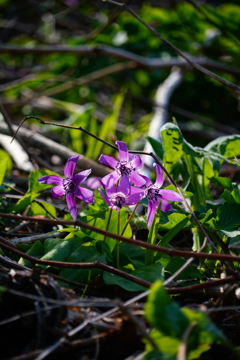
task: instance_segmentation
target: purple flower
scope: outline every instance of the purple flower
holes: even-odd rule
[[[175,191],[169,190],[160,189],[163,184],[164,180],[163,174],[161,168],[158,164],[155,164],[156,168],[156,180],[154,184],[146,177],[145,176],[146,182],[146,187],[145,192],[146,190],[146,196],[148,200],[148,204],[147,223],[148,227],[150,227],[156,213],[157,208],[161,201],[161,210],[165,212],[170,211],[172,210],[172,206],[167,202],[170,201],[183,201],[183,200],[180,195],[178,195]]]
[[[133,156],[129,153],[127,145],[123,142],[119,141],[115,141],[118,147],[119,157],[120,161],[118,161],[112,157],[105,155],[100,155],[98,160],[103,164],[111,167],[116,170],[102,178],[102,183],[105,187],[112,176],[113,182],[116,183],[122,176],[126,176],[128,180],[128,188],[130,188],[129,180],[137,186],[141,187],[145,185],[146,180],[142,176],[138,174],[135,170],[141,166],[142,161],[139,155]]]
[[[58,198],[62,196],[62,195],[66,195],[66,199],[67,205],[72,216],[75,221],[77,218],[77,209],[76,205],[75,196],[80,199],[88,203],[93,203],[93,192],[87,189],[77,186],[84,181],[91,172],[91,169],[86,170],[79,173],[73,176],[77,161],[82,155],[78,156],[73,156],[68,159],[66,164],[64,168],[64,172],[65,178],[55,175],[47,175],[39,178],[38,181],[43,184],[53,184],[58,186],[52,188],[52,198]]]
[[[132,205],[136,204],[140,201],[145,197],[145,190],[143,189],[136,188],[132,186],[129,187],[129,181],[126,175],[123,175],[120,180],[117,187],[114,184],[114,177],[110,177],[108,180],[108,184],[105,188],[106,192],[106,196],[99,188],[99,191],[101,195],[109,207],[118,211],[124,206],[128,205]]]

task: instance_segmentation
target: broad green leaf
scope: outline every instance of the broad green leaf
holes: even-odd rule
[[[147,281],[151,283],[155,282],[157,280],[163,280],[164,277],[163,272],[163,268],[161,264],[160,263],[156,263],[151,265],[140,268],[131,272],[130,274],[136,276],[136,277]],[[103,275],[103,279],[106,284],[109,285],[117,285],[123,288],[128,291],[144,291],[147,289],[146,288],[131,281],[106,271],[104,271]]]
[[[219,137],[208,144],[205,148],[205,150],[210,151],[212,151],[220,154],[226,158],[233,158],[240,155],[240,135],[228,135],[230,136],[225,136]]]
[[[103,262],[101,263],[106,263],[106,254],[99,254],[95,246],[87,246],[84,244],[76,249],[66,260],[67,262],[84,263],[92,263],[96,261]],[[78,282],[83,283],[87,283],[90,275],[91,279],[98,275],[103,271],[100,269],[77,269],[65,268],[60,271],[59,275],[69,280]]]
[[[34,199],[38,197],[41,194],[37,193],[26,193],[26,195],[19,199],[15,205],[13,206],[12,211],[12,212],[16,214],[20,213],[26,209],[28,205],[30,205]]]
[[[240,215],[239,217],[240,211],[240,204],[235,204],[237,203],[232,204],[224,203],[217,211],[218,218],[217,221],[217,225],[219,230],[225,230],[229,231],[233,230],[236,226],[240,226]]]
[[[81,217],[81,220],[86,223],[102,229],[106,229],[110,211],[108,208],[107,210],[96,213],[91,215],[92,216],[87,216]],[[118,222],[118,214],[114,209],[112,212],[111,219],[108,229],[111,232],[117,234]],[[123,230],[127,221],[129,212],[124,208],[122,208],[120,214],[120,234]],[[96,240],[103,240],[104,236],[95,232],[82,228],[83,232],[92,238]],[[116,240],[107,237],[106,242],[112,251],[116,244]],[[124,233],[125,237],[129,238],[133,235],[129,223]]]
[[[37,181],[37,179],[43,176],[48,175],[55,175],[59,176],[59,174],[53,171],[45,169],[41,169],[43,170],[34,170],[30,172],[29,179],[29,186],[28,193],[36,193],[43,190],[51,188],[53,185],[46,184],[42,184]]]
[[[163,353],[157,350],[153,350],[148,352],[144,355],[143,360],[176,360],[176,356],[175,355],[171,355],[169,354]],[[159,340],[158,336],[157,336],[153,338],[157,341]],[[175,346],[178,347],[179,343],[179,340]],[[171,343],[171,348],[173,348],[172,344]],[[168,342],[168,346],[170,345]],[[152,334],[151,335],[152,337]]]
[[[46,250],[48,250],[42,258],[44,260],[63,261],[67,261],[67,258],[77,249],[83,244],[84,240],[80,238],[75,237],[67,240],[65,239],[50,239],[46,240],[44,245]]]
[[[234,189],[231,194],[233,198],[236,203],[240,204],[240,190],[238,189]]]
[[[52,205],[48,203],[43,201],[39,201],[38,203],[34,202],[31,205],[27,213],[27,216],[31,216],[42,215],[47,216],[45,217],[56,218],[57,217],[56,208]]]
[[[6,165],[6,173],[9,174],[12,169],[12,160],[10,156],[5,150],[1,149],[0,150],[0,164],[3,160],[4,163],[6,162],[6,164],[3,164],[1,165],[5,167]],[[1,171],[2,173],[2,170]]]
[[[171,170],[178,161],[182,156],[184,154],[184,150],[183,148],[184,146],[183,137],[178,127],[175,125],[171,123],[167,123],[160,129],[163,142],[164,154],[164,163],[167,169],[167,170]]]
[[[210,179],[212,183],[213,183],[218,186],[231,191],[232,189],[232,184],[230,179],[225,177],[211,177]]]
[[[183,220],[187,218],[187,215],[180,213],[179,213],[175,212],[177,213],[173,213],[169,215],[168,216],[168,222],[159,226],[159,229],[164,231],[166,230],[170,230],[180,223]],[[189,221],[189,218],[188,219]]]
[[[221,229],[221,233],[227,236],[228,237],[233,238],[239,235],[240,235],[240,231],[238,230],[234,230],[228,229],[230,230],[225,229]]]
[[[31,247],[26,253],[27,254],[40,259],[44,254],[44,247],[42,243],[43,242],[37,241]],[[33,266],[33,264],[28,260],[21,258],[20,258],[19,262],[20,264],[30,268],[34,267]]]
[[[138,246],[134,246],[123,242],[120,245],[119,249],[120,253],[120,265],[123,266],[127,265],[127,264],[131,263],[134,267],[136,269],[144,267],[145,263],[144,264],[145,256],[145,249],[142,248]],[[115,249],[114,251],[114,256],[115,254]]]
[[[220,196],[228,203],[235,203],[235,201],[233,197],[231,192],[230,191],[225,189],[224,191]]]
[[[2,160],[0,160],[0,184],[1,186],[3,182],[8,168],[8,159],[6,158]]]
[[[147,138],[153,149],[157,156],[162,160],[163,160],[164,155],[164,151],[162,143],[158,141],[153,138],[148,136]]]
[[[157,253],[155,257],[155,261],[159,261],[162,265],[164,268],[166,273],[171,275],[175,273],[179,268],[185,264],[186,260],[182,258],[174,258],[166,254],[161,254]],[[189,280],[190,279],[201,278],[201,275],[198,268],[191,264],[187,267],[187,268],[183,270],[179,276],[178,275],[176,279],[185,279]]]
[[[186,226],[190,219],[190,215],[186,217],[178,223],[165,234],[159,243],[159,246],[166,247],[171,240]]]
[[[170,298],[163,286],[161,281],[156,281],[151,288],[151,291],[148,297],[147,302],[145,307],[146,317],[149,323],[165,335],[176,338],[181,339],[183,333],[186,328],[189,324],[187,317],[183,314],[178,304],[172,300]]]

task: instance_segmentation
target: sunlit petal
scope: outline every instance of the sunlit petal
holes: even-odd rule
[[[92,178],[87,179],[86,184],[90,189],[98,189],[101,185],[102,187],[101,178],[99,177],[90,177]]]
[[[115,169],[118,163],[118,161],[112,157],[107,155],[100,155],[99,159],[97,160],[103,164],[112,168]]]
[[[73,219],[76,220],[77,218],[77,211],[76,202],[74,196],[74,194],[73,193],[70,193],[66,194],[66,199],[67,205],[71,215],[72,215]]]
[[[82,157],[82,155],[76,155],[78,156],[73,156],[68,159],[66,165],[65,163],[64,172],[65,177],[70,178],[74,177],[73,176],[77,161],[78,161],[79,157]]]
[[[65,193],[62,185],[60,185],[55,187],[54,187],[51,189],[52,193],[52,197],[56,199],[57,198],[58,198],[64,195]]]
[[[171,211],[172,209],[172,205],[165,200],[162,200],[161,203],[161,210],[165,212]]]
[[[61,185],[63,180],[64,179],[59,176],[55,175],[48,175],[41,177],[36,180],[42,184],[50,184]]]
[[[148,228],[150,228],[153,220],[156,213],[157,208],[156,204],[155,204],[151,201],[149,199],[148,203],[148,207],[147,220],[147,224]]]
[[[142,176],[135,171],[131,171],[130,179],[133,184],[139,187],[140,187],[144,186],[146,182],[145,177]]]
[[[132,205],[136,204],[142,200],[145,196],[145,191],[141,189],[137,188],[131,187],[131,193],[126,199],[126,205]]]
[[[125,195],[123,196],[128,196],[130,194],[131,188],[129,180],[127,176],[125,175],[123,175],[119,182],[118,186],[117,187],[117,192],[120,192]]]
[[[77,186],[77,187],[74,192],[74,195],[79,198],[79,199],[91,204],[93,203],[93,192],[91,190],[81,187]]]
[[[156,168],[156,180],[154,185],[160,188],[163,185],[164,179],[163,173],[161,167],[157,164],[155,164]]]
[[[166,190],[162,189],[164,190],[159,190],[159,194],[163,197],[161,198],[171,201],[183,201],[182,197],[174,191],[172,190]]]
[[[115,171],[111,173],[102,178],[101,182],[104,187],[104,188],[108,186],[109,179],[111,178],[113,179],[113,183],[116,183],[120,177],[117,173],[117,171],[116,173]]]
[[[80,172],[73,176],[73,179],[72,179],[74,183],[76,186],[82,183],[87,177],[91,172],[91,169],[90,169]]]
[[[127,145],[123,142],[119,141],[116,141],[116,144],[118,147],[119,156],[120,162],[128,162],[129,160],[129,154]]]
[[[141,166],[142,162],[142,161],[139,155],[135,156],[128,164],[127,167],[131,167],[133,169],[139,168]]]

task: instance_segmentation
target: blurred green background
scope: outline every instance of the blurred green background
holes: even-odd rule
[[[0,100],[10,116],[13,123],[18,124],[25,116],[34,115],[49,121],[55,121],[70,125],[81,126],[111,143],[117,140],[125,141],[131,149],[143,150],[150,121],[154,112],[154,100],[157,88],[166,80],[171,72],[176,70],[176,64],[183,72],[181,83],[176,87],[167,105],[167,122],[175,117],[186,139],[195,145],[203,146],[218,136],[235,132],[240,134],[240,94],[228,88],[188,65],[179,56],[163,43],[127,11],[113,4],[101,1],[55,0],[38,1],[32,0],[20,1],[0,0]],[[240,6],[238,1],[194,1],[165,0],[161,1],[127,1],[129,7],[170,42],[185,53],[195,61],[224,78],[236,84],[240,84]],[[103,145],[77,131],[42,127],[31,122],[26,126],[45,132],[49,136],[66,146],[95,160],[101,152]]]

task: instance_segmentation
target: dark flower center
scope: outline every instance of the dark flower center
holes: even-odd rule
[[[148,188],[147,196],[148,200],[155,200],[157,201],[161,195],[159,193],[159,189],[150,188],[149,190]]]
[[[121,207],[125,206],[125,198],[121,196],[117,195],[113,196],[111,199],[111,203],[115,206],[119,208],[123,208]]]
[[[120,172],[121,176],[125,175],[129,177],[131,173],[131,169],[127,167],[126,168],[126,163],[120,162],[122,163],[118,163],[116,169]]]
[[[62,181],[64,192],[65,190],[65,194],[69,193],[73,193],[75,191],[76,187],[74,183],[71,178],[70,178],[63,179],[63,183]]]

